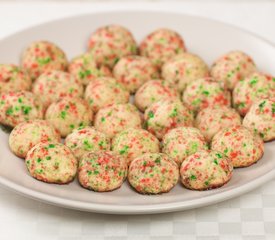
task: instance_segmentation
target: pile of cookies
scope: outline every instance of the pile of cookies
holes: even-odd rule
[[[220,187],[230,181],[234,168],[247,167],[257,162],[264,154],[264,141],[275,140],[275,78],[259,71],[251,57],[240,51],[232,51],[217,59],[210,69],[201,57],[187,51],[183,38],[175,31],[167,29],[159,29],[146,36],[139,46],[130,31],[119,25],[108,25],[100,28],[93,32],[88,42],[87,52],[75,57],[69,62],[64,52],[56,44],[46,41],[33,42],[23,52],[20,66],[9,64],[0,64],[0,124],[13,128],[9,137],[9,145],[12,152],[19,157],[25,159],[26,168],[31,176],[38,180],[50,183],[65,184],[73,181],[76,175],[82,187],[99,192],[111,191],[119,188],[127,178],[134,190],[140,193],[153,194],[168,192],[178,183],[179,179],[184,187],[195,190],[205,190]]]

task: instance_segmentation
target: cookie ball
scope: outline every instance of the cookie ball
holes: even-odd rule
[[[25,91],[30,90],[32,82],[29,76],[24,70],[17,66],[12,64],[0,64],[0,93],[3,92],[8,92]]]
[[[187,84],[195,80],[209,76],[209,70],[207,64],[198,56],[194,54],[188,53],[181,53],[183,54],[178,55],[167,62],[162,66],[162,78],[170,85],[175,87],[181,92],[186,88]]]
[[[105,66],[97,66],[97,64],[94,59],[91,53],[85,53],[83,54],[78,56],[72,59],[68,67],[68,72],[77,79],[84,85],[88,85],[91,81],[100,77],[109,77],[113,76],[109,68]]]
[[[194,118],[192,112],[183,105],[179,100],[176,101],[164,99],[166,100],[161,100],[153,104],[145,111],[144,116],[144,120],[145,120],[144,124],[146,129],[153,134],[159,139],[162,139],[165,134],[170,130],[177,127],[188,126],[192,126]]]
[[[77,129],[70,134],[66,137],[65,141],[65,145],[69,147],[77,159],[79,159],[85,154],[92,151],[110,150],[110,140],[105,134],[98,131],[91,127],[87,127],[83,128]]]
[[[33,85],[32,92],[39,97],[45,107],[48,107],[52,103],[63,97],[82,97],[83,93],[83,87],[80,81],[75,78],[70,74],[65,72],[57,71],[50,71],[43,74],[41,74],[39,78],[35,81]]]
[[[91,53],[96,61],[100,65],[105,65],[111,68],[119,61],[119,59],[125,56],[137,54],[137,46],[133,36],[130,31],[123,27],[118,25],[108,25],[97,29],[91,36],[88,43],[88,48]]]
[[[231,104],[231,96],[230,92],[225,89],[222,83],[218,82],[215,80],[211,78],[203,78],[194,81],[188,84],[184,92],[182,97],[183,101],[186,105],[189,108],[195,112],[197,112],[201,110],[210,106],[230,106]]]
[[[159,80],[152,80],[147,82],[139,88],[135,95],[134,102],[137,107],[143,112],[144,111],[152,104],[162,99],[180,99],[180,96],[178,92],[175,88],[169,86],[166,82]]]
[[[172,30],[166,29],[158,29],[148,35],[141,43],[139,48],[140,52],[141,55],[147,57],[152,60],[153,64],[160,69],[162,65],[176,55],[180,54],[186,51],[185,45],[183,40],[181,36],[176,32]]]
[[[216,79],[224,83],[225,83],[226,87],[233,91],[234,86],[238,83],[237,82],[247,77],[251,74],[257,70],[254,62],[252,58],[245,53],[241,51],[232,51],[222,56],[214,62],[213,66],[211,68],[211,76]]]
[[[90,152],[86,154],[80,159],[78,171],[78,178],[81,185],[85,188],[95,191],[99,192],[103,192],[112,191],[119,188],[121,186],[127,175],[127,164],[124,158],[122,158],[114,153],[109,151],[102,151],[98,152]]]
[[[74,178],[76,174],[77,170],[77,159],[73,155],[69,148],[62,144],[58,143],[40,142],[31,149],[27,154],[25,161],[25,163],[29,172],[32,177],[38,180],[48,183],[65,184],[71,182]]]
[[[213,106],[201,110],[196,117],[195,121],[195,125],[201,132],[204,136],[208,142],[210,142],[215,134],[221,130],[228,127],[236,125],[241,125],[241,118],[237,111],[235,109],[225,106],[219,106],[217,107]]]
[[[166,154],[171,158],[180,166],[181,164],[188,156],[193,154],[200,150],[206,150],[208,149],[208,145],[204,137],[198,129],[191,127],[181,127],[170,130],[167,134],[164,135],[162,142],[162,152]]]
[[[109,78],[103,77],[105,78],[99,78],[95,79],[91,82],[89,84],[86,88],[85,93],[85,98],[94,112],[96,112],[100,109],[107,106],[114,104],[120,104],[129,102],[130,94],[124,87],[113,78]]]
[[[136,92],[138,88],[146,82],[152,79],[157,79],[159,78],[159,74],[158,70],[148,58],[140,56],[128,56],[120,59],[118,63],[115,66],[113,70],[113,74],[117,81],[123,85],[126,89],[132,93]]]
[[[46,120],[50,122],[60,133],[62,137],[66,137],[69,134],[75,129],[82,127],[89,126],[93,119],[93,113],[90,109],[86,101],[82,99],[78,98],[70,98],[66,97],[68,98],[63,98],[51,104],[47,110],[45,116]]]
[[[228,182],[231,179],[233,171],[233,167],[231,162],[229,158],[222,153],[217,151],[211,151],[201,150],[191,155],[185,159],[180,168],[180,173],[181,181],[184,186],[189,189],[196,190],[205,190],[217,188],[222,186]]]
[[[106,134],[108,137],[112,138],[116,134],[120,132],[129,128],[141,128],[141,119],[140,114],[136,107],[129,103],[127,104],[116,104],[100,109],[97,113],[95,117],[94,125],[97,130],[102,132]]]
[[[262,99],[264,100],[260,100],[253,103],[243,120],[243,125],[248,128],[252,130],[260,135],[264,141],[270,141],[275,139],[275,99]]]
[[[25,121],[37,119],[42,119],[44,110],[41,102],[37,99],[35,95],[30,92],[24,91],[20,91],[18,92],[12,92],[2,93],[0,96],[0,123],[7,126],[14,127],[18,124]]]
[[[261,99],[268,98],[275,98],[275,82],[274,80],[275,78],[269,75],[261,73],[253,73],[253,74],[243,80],[239,81],[236,85],[233,91],[233,104],[234,106],[242,116],[245,116],[252,104],[254,102]]]
[[[148,153],[158,153],[159,151],[159,142],[157,138],[153,135],[147,131],[143,129],[137,129],[129,128],[115,135],[115,136],[112,140],[112,151],[113,151],[125,158],[126,158],[128,165],[130,165],[131,161],[137,157],[138,157],[143,154]]]
[[[51,124],[44,120],[32,120],[30,121],[22,122],[15,127],[12,131],[9,136],[9,145],[12,152],[19,157],[24,158],[26,157],[28,151],[37,144],[41,142],[47,142],[51,143],[60,142],[61,138],[59,133]]]
[[[68,63],[65,53],[55,44],[47,41],[38,41],[32,43],[24,50],[21,61],[21,65],[26,69],[30,76],[32,80],[37,79],[43,72],[54,70],[58,70],[65,71],[67,67]]]
[[[264,151],[264,147],[262,139],[256,134],[252,131],[247,128],[243,126],[234,126],[222,130],[217,133],[213,138],[211,146],[212,150],[220,151],[226,155],[231,160],[234,167],[246,167],[251,165],[257,162],[263,155]]]
[[[130,164],[128,176],[128,180],[131,186],[138,192],[144,194],[156,194],[169,192],[177,183],[179,178],[179,170],[177,164],[166,155],[159,153],[148,153],[135,158]]]

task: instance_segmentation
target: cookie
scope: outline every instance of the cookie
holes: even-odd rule
[[[141,119],[140,114],[134,105],[133,105],[129,103],[127,104],[116,104],[100,109],[97,113],[95,117],[94,124],[95,128],[99,131],[105,133],[108,137],[112,138],[116,134],[120,132],[129,128],[141,128]]]
[[[45,119],[51,123],[60,133],[62,137],[66,137],[69,134],[75,129],[82,127],[90,126],[93,119],[93,113],[90,109],[86,101],[82,99],[78,98],[62,98],[56,102],[52,103],[47,110],[45,115]]]
[[[131,186],[138,192],[144,194],[157,194],[169,192],[177,183],[179,178],[179,170],[177,164],[166,155],[161,153],[148,153],[135,158],[130,164],[128,176],[128,180]]]
[[[26,157],[28,151],[37,144],[41,142],[47,142],[51,143],[60,142],[60,136],[59,132],[55,130],[51,124],[44,120],[31,120],[29,121],[23,122],[17,125],[12,131],[9,136],[9,145],[12,152],[19,157],[24,158]]]
[[[40,142],[31,149],[27,154],[25,161],[25,163],[29,172],[32,177],[38,180],[48,183],[65,184],[71,182],[74,178],[76,174],[77,170],[77,159],[73,155],[69,148],[64,145],[60,143],[56,143]]]
[[[180,168],[180,178],[183,185],[187,188],[193,190],[207,190],[217,188],[222,186],[228,182],[231,179],[233,171],[233,167],[231,162],[229,158],[222,153],[218,151],[211,151],[201,150],[191,155],[185,159]]]
[[[180,166],[181,164],[188,156],[193,154],[200,150],[206,150],[208,149],[208,145],[204,137],[201,132],[197,129],[192,127],[179,127],[171,130],[166,134],[164,136],[162,142],[162,152],[166,154],[171,158]]]
[[[127,175],[127,164],[124,158],[122,158],[114,153],[109,151],[100,151],[98,152],[91,152],[84,155],[80,160],[78,170],[78,180],[82,187],[95,191],[99,192],[103,192],[112,191],[120,187],[124,181]]]
[[[177,88],[181,92],[186,88],[187,84],[195,80],[209,76],[209,70],[207,64],[198,56],[194,54],[190,53],[181,53],[165,63],[162,67],[161,73],[162,77],[169,85]]]
[[[211,147],[212,150],[219,151],[223,153],[231,160],[234,167],[247,167],[255,163],[260,160],[264,153],[264,145],[262,140],[259,135],[255,134],[249,129],[243,126],[233,126],[220,131],[213,137]]]
[[[139,110],[143,112],[152,104],[162,99],[180,99],[180,96],[178,92],[175,88],[169,86],[166,82],[159,80],[150,80],[141,86],[138,90],[135,95],[134,101],[135,105],[139,108]]]
[[[34,80],[39,77],[42,73],[53,70],[57,70],[64,71],[67,69],[68,62],[65,53],[58,46],[53,43],[46,41],[38,41],[30,44],[24,51],[21,59],[21,63],[22,67],[26,69],[30,76],[32,80]]]
[[[159,151],[159,142],[157,138],[153,135],[147,131],[143,129],[137,129],[129,128],[117,134],[116,134],[112,140],[112,145],[111,149],[118,154],[123,157],[126,158],[128,165],[130,165],[131,161],[137,157],[146,153],[158,153]]]
[[[93,152],[106,150],[110,150],[110,139],[103,133],[96,130],[92,127],[86,127],[84,128],[76,129],[70,134],[66,137],[65,142],[64,144],[69,147],[77,159],[79,159],[84,155],[89,152]]]

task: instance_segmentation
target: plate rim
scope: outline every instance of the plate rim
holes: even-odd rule
[[[271,169],[268,173],[258,178],[240,186],[234,188],[225,192],[214,194],[193,200],[189,200],[182,202],[168,203],[164,203],[148,205],[116,205],[101,203],[94,203],[68,199],[36,191],[15,183],[7,179],[0,175],[0,185],[7,189],[29,198],[44,202],[49,204],[71,209],[89,212],[109,214],[127,215],[132,214],[153,214],[178,211],[191,209],[209,205],[233,198],[242,194],[250,191],[262,185],[275,177],[275,169]],[[211,18],[198,15],[187,14],[183,12],[175,10],[169,10],[143,9],[141,8],[135,9],[131,6],[108,10],[98,10],[93,12],[62,17],[25,27],[19,30],[0,38],[0,42],[8,39],[8,38],[34,28],[38,28],[50,24],[61,21],[66,21],[67,19],[71,19],[93,15],[98,15],[112,13],[142,13],[175,14],[205,20],[227,26],[228,27],[240,31],[256,38],[275,48],[275,44],[272,42],[253,32],[235,25]]]

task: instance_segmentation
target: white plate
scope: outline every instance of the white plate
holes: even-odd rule
[[[87,40],[91,32],[103,25],[114,23],[123,25],[130,29],[138,41],[156,28],[165,27],[176,30],[184,37],[189,51],[199,54],[209,65],[220,55],[231,50],[238,49],[248,53],[254,58],[259,69],[275,75],[274,63],[275,59],[275,47],[263,39],[244,31],[216,21],[174,13],[139,11],[123,11],[119,12],[105,12],[69,18],[48,23],[19,32],[0,41],[0,63],[18,63],[21,52],[29,43],[35,40],[49,40],[55,42],[63,48],[70,58],[85,51]],[[25,168],[23,160],[16,157],[9,150],[7,133],[0,130],[0,183],[8,188],[26,196],[46,202],[64,207],[94,212],[121,214],[134,214],[167,212],[193,208],[211,204],[234,197],[255,188],[268,181],[275,176],[275,141],[265,144],[266,150],[263,158],[256,164],[248,168],[239,169],[235,170],[232,180],[222,188],[203,192],[186,190],[179,184],[167,194],[152,196],[138,194],[131,189],[126,181],[119,190],[108,193],[98,193],[86,190],[80,187],[77,181],[65,186],[49,184],[37,181],[30,177]]]

